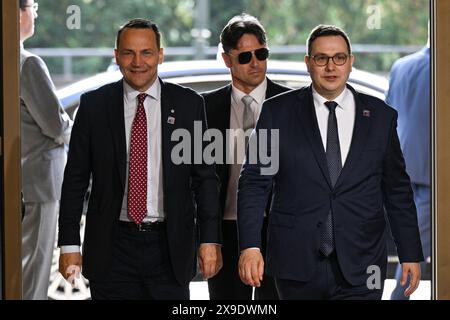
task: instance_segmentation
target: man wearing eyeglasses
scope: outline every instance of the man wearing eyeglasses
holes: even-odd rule
[[[22,264],[23,300],[46,300],[47,296],[59,206],[60,192],[66,160],[66,153],[64,145],[68,143],[72,126],[72,122],[61,106],[55,92],[55,88],[49,74],[47,67],[41,58],[25,50],[23,43],[34,34],[34,22],[37,17],[38,4],[30,0],[19,0],[20,32],[20,69],[21,133],[22,190],[24,209],[22,224]]]
[[[349,39],[345,32],[337,27],[320,25],[313,30],[308,39],[305,61],[312,80],[312,86],[282,94],[265,102],[252,139],[259,139],[260,129],[267,129],[270,136],[276,128],[279,135],[279,145],[271,145],[273,152],[279,152],[279,171],[272,175],[262,174],[265,165],[258,159],[255,164],[245,161],[239,182],[238,203],[239,242],[241,251],[239,273],[245,283],[258,287],[261,283],[264,260],[257,248],[261,247],[260,235],[267,190],[274,184],[271,211],[269,217],[266,270],[274,278],[281,299],[381,299],[386,272],[387,259],[385,213],[388,219],[402,265],[404,283],[408,276],[411,281],[404,294],[410,296],[418,286],[421,276],[419,261],[423,260],[415,206],[409,177],[405,170],[405,165],[396,130],[397,124],[397,112],[377,98],[360,93],[347,84],[354,60]]]
[[[223,162],[216,165],[216,170],[221,182],[221,190],[220,197],[223,219],[222,223],[223,237],[223,268],[216,276],[208,280],[210,299],[214,300],[231,299],[248,300],[252,299],[253,288],[242,283],[237,270],[239,253],[238,249],[236,220],[237,214],[237,186],[239,175],[245,152],[245,135],[235,130],[246,131],[249,136],[259,115],[263,100],[290,89],[279,85],[266,78],[267,60],[269,53],[266,36],[264,28],[256,18],[247,14],[242,14],[232,18],[223,29],[221,35],[221,43],[224,51],[222,57],[231,74],[232,82],[225,87],[202,94],[205,100],[208,124],[208,128],[219,129],[225,139],[228,133],[228,142],[224,146],[222,156]],[[255,292],[255,299],[279,299],[272,279],[268,276]],[[266,240],[265,233],[267,226],[267,222],[264,218],[264,226],[261,235],[264,243]],[[237,139],[242,139],[240,144]]]

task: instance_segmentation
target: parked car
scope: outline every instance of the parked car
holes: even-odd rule
[[[166,62],[159,66],[159,76],[166,81],[180,84],[200,92],[206,91],[218,88],[228,83],[231,79],[228,69],[222,61],[212,60],[199,60],[197,61],[188,61]],[[113,70],[116,68],[108,68],[112,71],[107,71],[79,81],[65,87],[56,92],[66,110],[72,115],[78,104],[80,96],[83,92],[93,90],[106,84],[120,80],[122,76],[119,70]],[[297,62],[269,60],[267,73],[269,78],[275,81],[293,88],[298,88],[310,84],[310,79],[307,71],[306,66],[303,62]],[[353,68],[348,82],[358,90],[378,97],[384,100],[384,94],[388,87],[388,80],[380,76]]]
[[[200,92],[216,89],[230,82],[231,78],[228,70],[222,61],[210,60],[203,61],[192,61],[166,62],[159,66],[159,76],[166,81],[180,84]],[[120,80],[122,76],[120,72],[113,67],[107,71],[74,83],[57,91],[58,96],[63,106],[70,115],[74,116],[81,94],[107,84]],[[310,78],[304,63],[300,62],[293,62],[269,60],[267,74],[270,79],[293,88],[299,88],[310,84]],[[75,289],[63,279],[58,270],[59,249],[55,248],[48,293],[50,299],[86,299],[90,297],[88,280],[79,281],[79,288]],[[356,89],[383,99],[389,83],[386,78],[353,68],[348,82]],[[84,218],[81,223],[81,233],[84,233]],[[195,278],[201,281],[201,276]]]

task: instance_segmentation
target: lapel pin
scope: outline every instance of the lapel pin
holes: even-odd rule
[[[175,123],[175,117],[169,116],[167,120],[167,123],[170,124],[174,125]]]
[[[363,110],[363,116],[366,117],[370,117],[370,110]]]

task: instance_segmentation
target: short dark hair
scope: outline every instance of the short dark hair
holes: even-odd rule
[[[19,8],[23,10],[25,10],[27,6],[27,0],[19,0]]]
[[[150,20],[138,18],[129,21],[118,30],[116,40],[116,48],[120,47],[119,46],[120,36],[124,29],[128,28],[139,29],[148,29],[153,30],[156,36],[156,40],[158,49],[160,49],[161,45],[161,34],[157,25]]]
[[[243,14],[235,16],[229,20],[229,21],[222,31],[220,37],[220,41],[222,45],[224,52],[227,53],[232,49],[236,49],[239,41],[241,37],[245,34],[253,34],[258,40],[260,44],[266,44],[267,42],[265,29],[256,17],[243,13]]]
[[[313,29],[310,34],[307,40],[307,55],[309,56],[311,53],[312,49],[312,45],[315,40],[320,37],[327,36],[341,36],[345,41],[347,45],[348,49],[348,53],[350,54],[352,53],[351,48],[350,40],[348,36],[343,30],[338,27],[331,25],[319,25]]]

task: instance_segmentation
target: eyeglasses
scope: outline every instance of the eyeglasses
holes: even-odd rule
[[[338,66],[340,66],[344,65],[347,61],[348,57],[351,56],[344,53],[339,53],[331,57],[323,54],[318,55],[310,56],[314,61],[316,65],[320,66],[324,66],[328,64],[330,59],[332,59],[333,63]]]
[[[254,54],[259,61],[263,61],[267,59],[269,56],[269,50],[266,48],[262,48],[252,51],[250,51],[242,52],[237,55],[239,64],[246,64],[250,62],[252,58],[252,53],[254,53]],[[235,55],[233,55],[228,53],[228,55],[233,56]]]
[[[34,11],[38,11],[39,6],[37,2],[34,3],[30,5],[25,5],[25,7],[31,7]]]

